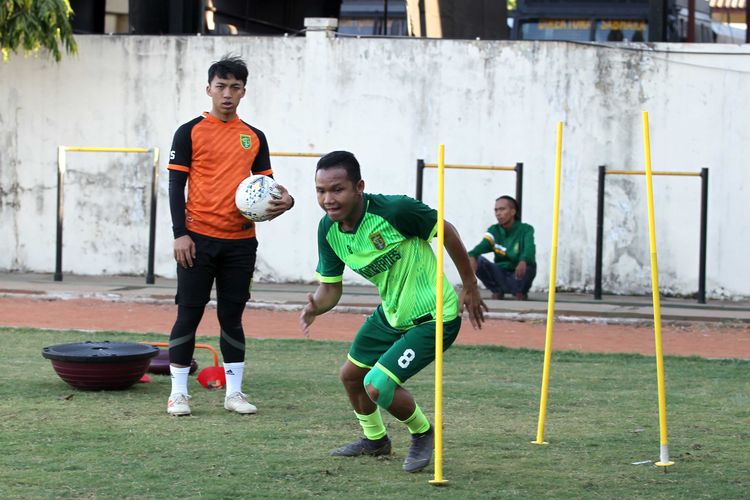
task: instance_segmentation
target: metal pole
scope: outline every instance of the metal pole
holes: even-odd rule
[[[516,177],[516,182],[515,195],[518,207],[518,212],[517,214],[520,220],[522,213],[522,205],[523,177],[523,162],[518,162],[515,167]]]
[[[388,0],[384,0],[384,4],[383,23],[383,35],[386,36],[388,35]]]
[[[595,272],[594,295],[594,300],[602,300],[602,264],[603,230],[604,208],[605,184],[606,168],[603,164],[598,167],[598,183],[597,206],[596,246],[595,261]]]
[[[419,8],[420,37],[427,37],[426,7],[425,4],[426,0],[418,0]]]
[[[700,239],[699,262],[699,276],[698,303],[702,304],[706,304],[706,256],[707,234],[708,178],[708,168],[701,168],[701,202],[700,225]]]
[[[423,183],[423,177],[424,173],[425,163],[423,159],[417,159],[417,170],[416,193],[416,199],[422,201]]]
[[[64,188],[65,160],[65,150],[64,146],[58,146],[57,175],[57,221],[56,244],[56,261],[54,277],[54,281],[62,281],[62,252],[63,230]]]
[[[688,0],[688,15],[687,38],[687,43],[693,43],[696,41],[695,38],[695,0]]]
[[[654,42],[663,42],[667,41],[667,29],[666,22],[668,6],[667,7],[668,0],[651,0],[650,2],[648,23],[649,41]]]
[[[159,156],[160,149],[155,147],[153,150],[153,166],[151,192],[151,207],[149,231],[149,240],[148,259],[146,279],[147,284],[155,284],[154,271],[155,247],[156,219],[157,207],[158,166]]]

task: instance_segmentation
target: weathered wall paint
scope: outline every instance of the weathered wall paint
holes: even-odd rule
[[[0,269],[51,272],[55,266],[56,150],[57,145],[161,147],[156,274],[174,277],[171,226],[168,209],[166,163],[174,129],[210,107],[205,91],[207,66],[226,52],[244,56],[250,67],[247,95],[239,109],[240,117],[265,131],[272,151],[324,152],[348,148],[360,158],[368,191],[415,194],[415,159],[436,160],[438,143],[445,143],[447,162],[492,165],[525,164],[524,219],[535,226],[540,267],[534,289],[548,287],[554,171],[555,129],[558,120],[565,121],[557,287],[587,291],[593,288],[596,223],[597,166],[643,170],[641,110],[649,110],[654,169],[691,171],[710,166],[710,192],[707,290],[710,298],[750,296],[744,250],[750,246],[750,230],[747,215],[750,95],[750,47],[719,45],[593,46],[581,44],[403,39],[330,39],[321,35],[305,38],[80,36],[80,54],[56,64],[43,57],[14,57],[0,68]],[[150,164],[147,155],[69,153],[65,200],[64,272],[87,274],[145,273],[148,240]],[[278,281],[310,281],[316,262],[316,226],[321,213],[314,198],[313,159],[274,158],[275,178],[288,187],[298,202],[293,212],[259,227],[258,279]],[[644,176],[608,176],[604,255],[604,289],[619,293],[647,293],[651,284]],[[699,178],[654,178],[661,288],[668,293],[689,294],[697,291],[698,259]],[[492,221],[494,198],[514,191],[513,173],[447,171],[446,213],[471,248]],[[425,172],[424,201],[436,204],[435,171]],[[448,279],[459,281],[448,258]],[[362,281],[348,272],[347,281]]]

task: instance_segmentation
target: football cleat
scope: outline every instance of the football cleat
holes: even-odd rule
[[[425,433],[412,435],[412,441],[407,456],[404,461],[403,466],[403,470],[411,473],[420,471],[429,464],[433,453],[434,445],[434,431],[432,426]]]
[[[253,414],[257,413],[257,408],[253,404],[249,403],[245,394],[241,392],[235,392],[225,397],[224,408],[227,410],[236,412],[240,414]]]
[[[363,455],[378,456],[387,455],[391,453],[391,442],[387,435],[377,440],[372,440],[364,438],[336,449],[330,452],[331,456],[354,457]]]
[[[167,413],[173,416],[187,416],[191,415],[191,410],[189,404],[190,395],[177,393],[170,396],[168,400]]]

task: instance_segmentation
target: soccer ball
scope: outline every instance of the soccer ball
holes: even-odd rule
[[[277,187],[277,184],[271,177],[263,175],[253,175],[243,180],[237,188],[235,196],[235,204],[242,215],[248,219],[257,222],[266,221],[270,217],[266,214],[271,200],[277,200],[281,198],[281,194]]]

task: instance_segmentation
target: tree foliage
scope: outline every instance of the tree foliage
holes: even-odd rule
[[[40,49],[47,49],[58,63],[62,57],[60,46],[64,46],[68,53],[77,53],[77,47],[70,22],[70,17],[73,13],[68,0],[0,0],[0,47],[4,62],[10,58],[10,52],[17,53],[20,46],[25,53],[34,52]]]

